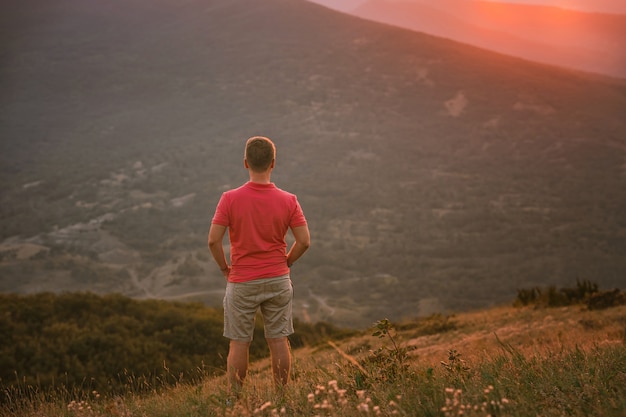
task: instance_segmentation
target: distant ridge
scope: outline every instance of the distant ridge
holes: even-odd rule
[[[545,6],[484,1],[444,0],[438,2],[370,0],[350,13],[365,18],[415,30],[535,61],[618,77],[626,79],[626,52],[622,46],[626,41],[626,16],[584,12]]]
[[[432,36],[339,13],[302,0],[242,1],[113,0],[104,2],[26,0],[3,3],[0,94],[0,292],[81,291],[118,292],[138,298],[191,299],[220,306],[224,283],[206,250],[206,230],[220,193],[247,180],[241,163],[243,139],[255,134],[270,135],[280,148],[274,182],[299,196],[312,230],[313,247],[292,273],[297,289],[297,315],[312,320],[360,327],[382,317],[397,318],[477,308],[511,300],[518,287],[569,284],[574,277],[592,280],[605,289],[621,286],[626,265],[625,181],[626,177],[626,83],[621,80],[535,63]]]
[[[591,2],[587,0],[562,0],[558,2],[551,1],[549,5],[568,10],[581,11],[591,13],[601,13],[626,15],[626,4],[620,0],[598,0]],[[367,0],[307,0],[321,5],[345,12],[353,12],[358,7],[369,1]],[[463,0],[467,3],[486,1],[491,3],[522,4],[529,4],[535,6],[539,6],[546,3],[540,0],[536,0],[530,3],[523,0]],[[424,0],[415,0],[412,2],[424,2]],[[443,2],[431,3],[434,4]]]

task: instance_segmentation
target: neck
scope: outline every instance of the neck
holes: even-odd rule
[[[267,184],[271,183],[270,176],[271,178],[271,173],[270,171],[261,173],[255,172],[251,170],[249,170],[249,174],[250,182],[256,183]]]

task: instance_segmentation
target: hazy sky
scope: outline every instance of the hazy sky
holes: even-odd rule
[[[589,11],[621,13],[626,14],[626,0],[488,0],[491,1],[496,1],[514,3],[538,4]],[[310,0],[339,10],[350,11],[369,0]],[[388,1],[420,1],[425,2],[438,0],[385,0]]]
[[[612,12],[617,12],[626,13],[626,0],[488,0],[493,1],[514,3],[537,4],[573,9],[589,11]]]

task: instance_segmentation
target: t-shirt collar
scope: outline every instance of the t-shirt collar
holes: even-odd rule
[[[276,187],[274,183],[266,183],[268,184],[262,183],[258,183],[250,181],[246,182],[246,186],[254,189],[263,190],[271,189],[276,188]]]

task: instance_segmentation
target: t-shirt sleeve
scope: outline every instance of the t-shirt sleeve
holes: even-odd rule
[[[289,227],[291,228],[308,225],[302,209],[296,197],[294,197],[294,201],[295,205],[292,215]]]
[[[215,224],[220,225],[227,227],[230,225],[230,222],[228,206],[229,206],[228,201],[228,197],[226,193],[223,193],[217,205],[215,213],[211,222],[211,224]]]

